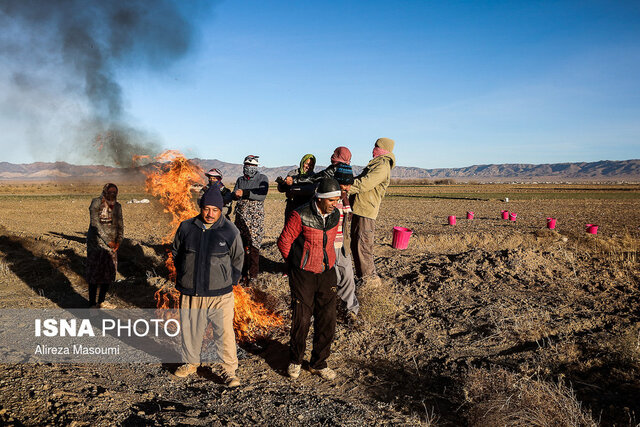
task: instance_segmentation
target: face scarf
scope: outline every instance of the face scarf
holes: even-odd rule
[[[107,183],[103,188],[101,199],[99,221],[103,224],[111,224],[113,221],[113,208],[117,199],[117,195],[118,189],[116,185],[111,183]],[[115,188],[115,195],[109,193],[109,189]]]
[[[254,165],[246,165],[246,163],[243,167],[243,174],[249,178],[253,177],[257,174],[258,170],[258,166]]]
[[[343,163],[349,165],[351,160],[352,155],[349,149],[346,147],[340,146],[342,147],[337,147],[331,157],[331,163],[336,164]]]
[[[373,157],[375,158],[380,156],[385,155],[390,153],[390,151],[385,150],[382,148],[376,146],[373,150]]]

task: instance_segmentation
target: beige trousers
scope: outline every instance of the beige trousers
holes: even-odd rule
[[[233,327],[234,307],[234,299],[233,292],[224,295],[210,297],[181,295],[180,302],[180,321],[182,336],[182,355],[185,363],[200,364],[200,357],[204,335],[209,321],[213,327],[213,338],[216,344],[218,357],[220,358],[223,370],[231,376],[235,375],[238,364],[235,336]]]

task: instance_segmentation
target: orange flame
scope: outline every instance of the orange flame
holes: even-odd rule
[[[156,161],[163,162],[150,172],[146,172],[146,191],[157,197],[166,211],[172,215],[171,230],[163,239],[164,244],[170,243],[180,223],[185,220],[196,216],[199,212],[196,208],[192,198],[191,189],[193,185],[202,183],[203,170],[187,159],[179,152],[175,150],[168,150],[156,157]],[[233,287],[234,299],[234,328],[237,342],[252,342],[268,336],[273,329],[282,325],[284,321],[282,317],[269,311],[260,303],[254,300],[255,294],[252,289],[246,289],[237,284]],[[158,313],[165,319],[178,318],[177,308],[179,307],[180,293],[174,287],[165,285],[155,293],[157,306],[162,313]],[[176,279],[176,272],[171,252],[167,250],[167,257],[165,264],[169,272],[169,279],[174,283]],[[206,335],[207,339],[212,336],[212,331],[209,327]],[[143,157],[135,155],[134,162]]]

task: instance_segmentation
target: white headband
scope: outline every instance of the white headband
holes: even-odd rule
[[[336,190],[336,191],[325,193],[316,193],[315,197],[319,199],[325,198],[340,197],[341,195],[341,190]]]

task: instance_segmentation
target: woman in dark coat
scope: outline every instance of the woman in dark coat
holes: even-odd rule
[[[90,224],[87,235],[87,258],[85,275],[89,286],[89,302],[91,307],[100,308],[104,302],[106,294],[111,283],[115,280],[117,268],[117,250],[123,239],[123,233],[124,229],[121,204],[117,202],[118,187],[114,184],[109,183],[104,186],[101,196],[93,199],[89,207],[90,217]],[[96,302],[96,296],[98,285],[101,288]]]

